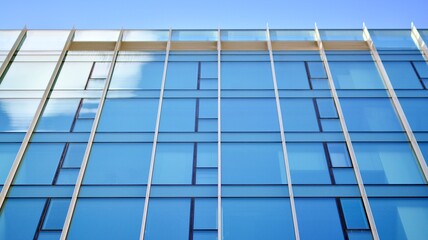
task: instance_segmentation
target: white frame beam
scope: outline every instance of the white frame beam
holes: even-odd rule
[[[218,156],[217,161],[218,161],[217,165],[218,169],[218,179],[217,210],[217,220],[218,240],[224,239],[222,237],[222,177],[221,153],[221,33],[220,29],[218,29],[217,52],[217,69],[218,83],[217,88],[218,86],[217,97],[217,117],[218,123],[217,127],[218,135],[217,134],[218,140],[218,147],[217,152]]]
[[[416,27],[412,21],[411,26],[411,35],[416,44],[422,52],[423,55],[426,61],[428,62],[428,48]]]

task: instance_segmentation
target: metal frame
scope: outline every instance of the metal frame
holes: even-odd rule
[[[145,232],[147,219],[149,203],[150,193],[151,189],[152,179],[154,169],[154,165],[156,153],[158,136],[160,124],[160,120],[163,100],[164,91],[167,71],[168,62],[171,45],[172,29],[169,29],[169,37],[166,48],[166,53],[163,72],[161,87],[157,114],[157,118],[155,128],[153,144],[150,165],[146,191],[144,209],[142,219],[142,223],[140,233],[140,240],[144,240],[144,236]]]
[[[218,147],[217,152],[218,156],[217,160],[218,180],[218,191],[217,196],[218,200],[217,209],[217,221],[218,240],[222,240],[222,192],[221,183],[222,185],[221,158],[221,33],[219,28],[218,30],[217,53],[217,59],[218,57],[217,66],[218,83],[217,100],[217,110],[218,130],[217,128],[218,134]]]
[[[0,68],[0,77],[2,77],[10,61],[13,57],[13,56],[22,42],[28,30],[25,26],[21,31],[12,47],[11,48],[3,63]]]
[[[423,173],[425,180],[428,181],[428,168],[423,155],[420,149],[416,139],[410,126],[400,103],[386,71],[379,55],[372,40],[369,32],[364,23],[363,26],[363,31],[364,37],[367,42],[369,46],[372,57],[376,64],[378,70],[384,83],[387,90],[388,94],[392,101],[395,110],[406,133],[406,135],[411,144],[413,150],[419,163],[419,165]]]
[[[40,102],[30,125],[26,133],[12,166],[10,170],[7,178],[3,186],[2,190],[0,194],[0,210],[3,206],[4,202],[12,184],[24,155],[27,148],[29,142],[34,131],[38,121],[43,111],[45,104],[57,77],[59,71],[68,49],[74,36],[75,31],[74,27],[70,32],[53,72],[49,81],[43,94]],[[24,28],[21,33],[17,41],[14,45],[15,51],[18,46],[20,42],[19,39],[22,40],[23,35],[27,32],[26,28]],[[9,54],[13,55],[12,50]]]
[[[65,240],[67,237],[71,223],[72,218],[74,214],[75,208],[85,172],[92,147],[98,125],[107,94],[110,82],[112,77],[113,71],[118,54],[122,40],[123,34],[123,30],[121,30],[118,39],[116,43],[112,60],[107,77],[106,81],[97,111],[92,127],[88,142],[82,162],[81,166],[69,207],[61,235],[61,240]]]
[[[419,32],[413,22],[411,24],[411,35],[413,39],[416,43],[420,50],[421,50],[426,61],[428,61],[428,48],[424,41],[419,33]]]
[[[333,99],[337,110],[340,122],[346,143],[346,145],[349,151],[350,157],[353,167],[358,186],[362,199],[364,208],[366,212],[368,220],[372,235],[374,240],[379,240],[379,236],[371,209],[365,189],[353,147],[350,135],[347,128],[342,110],[335,86],[333,80],[329,66],[327,58],[317,25],[315,23],[315,38],[318,44],[321,59],[323,62],[326,72]]]
[[[272,49],[272,45],[270,35],[269,27],[267,26],[266,30],[267,40],[267,45],[269,53],[273,82],[275,95],[276,105],[279,123],[283,155],[284,162],[287,179],[287,183],[288,187],[292,217],[294,228],[295,239],[298,240],[300,239],[297,217],[294,199],[294,194],[292,188],[292,183],[289,164],[285,137],[281,110],[276,75],[273,56]]]

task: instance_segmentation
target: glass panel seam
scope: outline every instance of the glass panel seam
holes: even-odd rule
[[[59,72],[59,70],[65,57],[67,51],[69,47],[74,36],[75,29],[72,29],[63,48],[47,86],[40,101],[37,109],[30,125],[26,133],[12,166],[10,170],[7,178],[3,186],[2,190],[0,194],[0,210],[2,207],[9,190],[12,183],[16,175],[21,162],[35,128],[38,121],[41,116],[42,112],[48,97]],[[20,36],[22,41],[23,34],[24,36],[26,32],[26,28],[25,27],[22,31]]]
[[[351,138],[347,128],[342,110],[339,99],[333,80],[326,55],[317,25],[315,25],[315,36],[318,47],[319,48],[320,56],[325,68],[332,96],[335,104],[339,119],[342,129],[346,144],[348,148],[350,156],[351,161],[353,165],[354,173],[357,180],[358,187],[362,198],[364,207],[368,218],[371,230],[372,235],[374,240],[379,240],[378,234],[374,219],[365,189],[359,168],[354,150],[352,144]]]
[[[287,179],[288,190],[289,194],[292,217],[294,229],[294,233],[296,240],[300,239],[297,217],[296,209],[294,199],[294,195],[292,187],[292,183],[287,151],[285,137],[284,128],[282,118],[282,114],[280,105],[279,94],[275,70],[271,39],[270,38],[270,33],[268,25],[266,29],[267,41],[267,45],[269,53],[270,61],[271,65],[272,77],[274,88],[276,105],[279,124],[283,156],[284,163]]]
[[[95,137],[96,132],[99,122],[101,114],[105,101],[110,82],[112,77],[113,71],[118,54],[122,40],[123,34],[123,30],[121,30],[118,39],[116,43],[112,60],[102,94],[94,120],[89,138],[78,176],[68,210],[61,235],[61,240],[65,240],[68,234],[72,218],[73,217],[79,193],[86,169],[93,142]]]
[[[366,26],[364,24],[363,29],[364,36],[370,48],[371,54],[387,90],[388,94],[392,101],[393,106],[399,117],[401,123],[405,130],[407,137],[411,144],[413,151],[415,154],[425,179],[425,181],[428,181],[428,168],[423,155],[420,149],[413,132],[407,119],[400,103],[391,82],[389,78],[379,55],[372,40],[369,32]]]
[[[146,226],[148,212],[149,202],[151,188],[153,175],[157,144],[157,141],[159,133],[160,121],[164,93],[168,62],[171,45],[172,29],[169,29],[169,34],[168,41],[166,47],[165,59],[160,92],[159,99],[155,129],[153,143],[151,156],[150,163],[149,173],[146,192],[143,212],[141,229],[140,230],[140,240],[144,240],[144,237]]]

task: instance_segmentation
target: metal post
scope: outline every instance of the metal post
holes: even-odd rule
[[[222,240],[222,195],[221,186],[222,182],[221,161],[221,34],[220,29],[218,29],[217,52],[217,68],[218,82],[217,101],[218,127],[217,132],[218,130],[218,147],[217,152],[218,156],[217,160],[218,172],[218,193],[217,195],[218,199],[217,210],[218,220],[217,218],[218,224],[218,240]]]
[[[280,129],[281,140],[282,146],[285,169],[287,178],[287,182],[289,194],[292,216],[294,228],[295,238],[298,240],[300,239],[298,224],[296,211],[294,199],[294,194],[292,188],[292,183],[290,170],[285,138],[280,102],[278,89],[275,69],[273,56],[272,49],[272,45],[270,35],[269,27],[267,25],[266,32],[267,40],[267,44],[269,52],[273,81],[275,96],[277,110]]]
[[[164,91],[166,78],[169,55],[171,44],[172,31],[170,28],[169,32],[169,36],[168,41],[166,47],[166,55],[164,65],[160,94],[157,114],[157,118],[155,128],[153,144],[150,164],[149,173],[145,198],[145,202],[143,214],[142,223],[140,234],[140,240],[144,240],[144,237],[146,226],[148,212],[149,202],[151,188],[154,165],[156,153],[157,142],[160,124],[160,120],[163,100]]]
[[[74,36],[75,31],[73,28],[70,32],[66,42],[49,81],[39,104],[35,114],[23,140],[19,150],[16,157],[10,170],[7,178],[0,194],[0,209],[2,208],[3,204],[8,193],[11,185],[15,177],[28,145],[37,123],[43,111],[45,104],[57,77],[59,70],[66,55],[67,51]],[[25,34],[27,30],[24,28],[14,46],[15,50],[19,44],[18,40],[22,38]]]
[[[121,30],[117,41],[115,47],[113,55],[112,62],[110,66],[106,81],[97,111],[92,127],[88,142],[84,156],[76,183],[67,214],[64,224],[60,240],[65,240],[67,237],[72,219],[75,209],[78,197],[87,165],[89,157],[92,147],[96,132],[99,122],[101,114],[105,101],[109,86],[112,76],[115,64],[119,50],[121,45],[123,34],[123,30]]]
[[[367,216],[371,230],[372,235],[374,240],[379,240],[378,232],[375,223],[374,219],[368,199],[357,161],[355,153],[353,147],[350,135],[347,128],[341,106],[333,80],[323,45],[323,44],[317,27],[315,23],[315,36],[319,49],[321,58],[323,62],[325,68],[333,99],[336,106],[339,118],[343,132],[347,147],[349,151],[350,157],[352,163],[358,186],[362,199],[363,203]]]

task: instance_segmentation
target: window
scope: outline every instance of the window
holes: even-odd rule
[[[400,98],[400,102],[402,106],[404,112],[406,116],[413,131],[428,131],[428,98]]]
[[[422,86],[410,62],[384,62],[383,64],[387,72],[389,78],[395,90],[396,89],[422,89]]]
[[[309,89],[309,83],[304,62],[276,62],[275,65],[276,76],[277,78],[278,89]]]
[[[3,185],[9,173],[9,171],[15,159],[17,153],[20,147],[20,144],[14,143],[0,143],[0,185]]]
[[[160,132],[195,132],[195,127],[196,99],[164,99],[162,105],[162,110],[160,122]]]
[[[319,131],[318,121],[314,107],[313,99],[301,99],[281,98],[280,101],[283,120],[284,127],[284,131],[295,132],[308,132]]]
[[[425,184],[414,155],[410,147],[407,143],[354,143],[354,149],[360,169],[364,184]]]
[[[286,184],[286,177],[284,165],[284,159],[281,144],[277,143],[222,143],[222,184]]]
[[[111,80],[110,89],[160,89],[161,85],[163,72],[164,64],[163,62],[118,62],[115,66],[113,75]]]
[[[0,89],[7,89],[30,90],[45,90],[46,87],[50,79],[56,64],[55,62],[13,62],[8,69],[5,76],[1,79],[0,84]]]
[[[38,122],[36,130],[38,132],[70,132],[78,107],[80,103],[80,99],[49,99]]]
[[[153,184],[191,184],[192,180],[193,162],[193,155],[194,143],[161,143],[157,145],[156,154],[153,177]]]
[[[271,73],[271,67],[270,62],[221,62],[221,85],[222,89],[273,89],[273,81]]]
[[[26,132],[33,118],[38,106],[40,99],[0,99],[0,132]]]
[[[93,64],[92,62],[64,62],[62,66],[55,84],[54,90],[77,89],[84,90],[91,71]]]
[[[168,65],[165,85],[165,89],[197,89],[198,73],[198,62],[169,62]]]
[[[329,64],[331,72],[335,85],[336,89],[384,89],[384,86],[382,80],[379,75],[374,62],[330,62]]]

